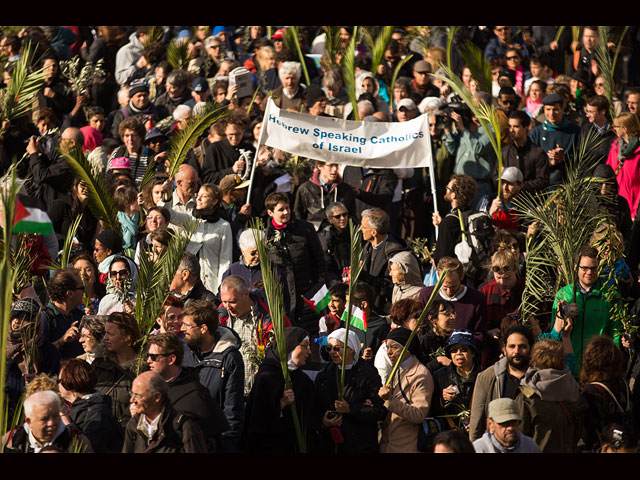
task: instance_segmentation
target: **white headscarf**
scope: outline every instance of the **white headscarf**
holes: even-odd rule
[[[354,364],[359,357],[360,352],[361,348],[361,344],[359,339],[356,334],[352,329],[348,333],[348,338],[345,343],[346,328],[339,328],[331,333],[328,337],[328,339],[336,339],[340,341],[347,346],[353,350],[354,354]]]

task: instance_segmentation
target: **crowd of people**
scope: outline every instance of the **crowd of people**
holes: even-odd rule
[[[626,71],[603,72],[597,53],[602,29],[585,25],[573,42],[570,27],[459,27],[454,38],[451,67],[475,103],[468,105],[445,80],[447,32],[440,27],[395,27],[376,69],[365,41],[355,48],[354,87],[347,82],[340,64],[355,27],[300,27],[297,31],[303,62],[284,27],[182,26],[178,27],[32,26],[0,35],[5,90],[27,45],[36,50],[45,80],[28,113],[1,125],[0,173],[16,168],[24,182],[17,199],[48,213],[53,234],[14,234],[15,245],[29,254],[28,280],[15,289],[7,335],[6,412],[17,424],[3,426],[3,452],[244,453],[517,453],[638,452],[640,418],[639,353],[640,203],[640,70],[636,66],[640,30],[632,26],[622,39],[614,28],[607,48],[628,58]],[[429,168],[367,168],[296,157],[259,143],[264,111],[270,97],[279,108],[305,114],[366,122],[405,122],[425,114],[429,119],[434,179]],[[588,140],[594,166],[577,177],[593,178],[595,212],[611,234],[597,230],[571,257],[573,283],[556,284],[555,298],[539,301],[531,316],[531,256],[541,228],[522,211],[523,198],[549,198],[571,179]],[[147,332],[136,316],[142,266],[161,261],[189,228],[193,228],[153,328]],[[170,146],[193,121],[213,106],[226,113],[207,128],[171,177]],[[117,212],[118,227],[109,226],[94,205],[102,201],[70,165],[67,155],[81,150]],[[262,246],[282,287],[285,335],[277,341],[260,258]],[[84,91],[74,90],[62,67],[73,58],[88,66],[101,61],[104,74],[91,76]],[[494,107],[502,142],[499,162],[492,135],[474,112],[481,103]],[[490,86],[465,59],[462,47],[470,42],[480,49],[493,74]],[[351,285],[353,238],[349,225],[360,226],[362,249],[358,279]],[[551,279],[566,278],[558,263],[546,269]],[[69,262],[50,270],[67,244]],[[320,308],[310,300],[326,288],[326,303]],[[175,64],[176,48],[186,52],[181,66]],[[347,89],[355,87],[355,105]]]

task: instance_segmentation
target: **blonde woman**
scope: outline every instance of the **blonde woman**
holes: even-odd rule
[[[629,204],[632,220],[635,220],[640,200],[640,144],[639,140],[640,130],[640,121],[636,115],[625,111],[614,119],[613,128],[618,137],[612,144],[606,163],[614,169],[619,189],[619,194],[625,198]]]

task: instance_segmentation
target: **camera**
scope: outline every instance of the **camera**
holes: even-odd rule
[[[337,411],[333,410],[329,410],[327,413],[327,417],[328,419],[332,419],[336,418],[340,415]]]
[[[561,317],[564,319],[571,317],[574,312],[574,307],[571,305],[565,302],[561,302],[558,306],[558,313],[559,311]]]
[[[452,122],[450,115],[453,111],[460,116],[466,129],[471,122],[472,118],[472,112],[470,108],[467,104],[463,103],[460,97],[452,97],[452,101],[447,104],[441,111],[443,116],[447,118],[448,124],[449,126]]]

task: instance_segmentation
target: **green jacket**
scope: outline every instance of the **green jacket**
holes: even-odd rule
[[[617,346],[620,347],[620,338],[618,333],[621,329],[620,321],[614,323],[610,318],[610,302],[605,298],[601,280],[599,280],[587,297],[579,289],[576,295],[576,302],[578,309],[578,314],[574,321],[573,329],[571,333],[571,340],[574,351],[576,363],[573,373],[577,376],[581,368],[583,353],[590,339],[596,335],[606,335],[612,338]],[[556,295],[552,310],[552,326],[555,319],[558,303],[563,300],[573,304],[574,284],[561,288]]]

